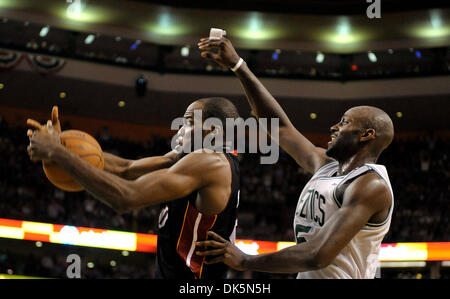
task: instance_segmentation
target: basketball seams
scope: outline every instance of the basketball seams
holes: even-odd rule
[[[102,149],[98,142],[91,136],[87,133],[77,130],[68,130],[61,133],[61,141],[65,148],[74,153],[82,159],[97,168],[104,169],[104,157]],[[82,191],[84,188],[56,164],[44,163],[43,166],[45,174],[51,183],[62,190],[69,191]]]

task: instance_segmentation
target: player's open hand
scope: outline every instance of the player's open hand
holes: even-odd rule
[[[201,56],[205,58],[209,58],[213,60],[220,65],[226,68],[231,68],[235,66],[238,62],[240,58],[230,41],[224,37],[219,40],[212,40],[208,38],[202,38],[198,44],[199,49],[202,51]],[[213,49],[217,49],[217,52],[209,51]]]
[[[241,271],[245,271],[244,263],[246,259],[247,255],[241,251],[233,244],[230,241],[226,240],[219,235],[209,230],[208,236],[213,238],[213,240],[209,240],[198,242],[196,243],[197,249],[202,248],[208,249],[204,251],[196,251],[196,254],[200,256],[210,256],[215,257],[205,262],[207,264],[213,264],[217,263],[222,262],[230,267]]]
[[[52,121],[48,120],[47,125],[42,125],[38,122],[29,118],[27,121],[27,125],[32,128],[27,131],[27,135],[30,141],[29,145],[27,148],[28,153],[32,161],[46,160],[50,160],[52,154],[56,147],[61,146],[60,133],[52,126]]]

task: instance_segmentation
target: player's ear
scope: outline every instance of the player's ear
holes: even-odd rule
[[[375,129],[369,128],[371,129],[367,129],[363,130],[360,139],[360,141],[368,141],[374,139],[375,139],[375,133],[376,133]]]

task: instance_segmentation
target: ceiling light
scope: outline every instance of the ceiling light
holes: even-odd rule
[[[276,49],[273,53],[272,56],[272,60],[277,60],[279,57],[279,53],[280,55],[281,51],[280,49]]]
[[[84,4],[80,1],[82,0],[77,0],[71,1],[73,0],[67,0],[68,3],[72,3],[67,7],[66,13],[69,18],[77,19],[81,18],[81,15],[84,8]]]
[[[51,28],[47,25],[48,26],[43,27],[41,30],[39,35],[42,37],[48,36],[47,35],[50,29]]]
[[[84,43],[87,44],[92,44],[95,39],[96,36],[94,34],[90,34],[85,38]]]
[[[186,57],[190,56],[189,55],[190,50],[188,46],[185,46],[181,48],[181,56]]]
[[[321,52],[317,52],[316,59],[315,59],[317,63],[323,63],[324,59],[325,59],[325,55],[322,53]]]
[[[141,44],[141,40],[137,40],[131,45],[130,50],[136,50],[139,45]]]
[[[377,57],[374,52],[369,51],[368,53],[368,57],[369,59],[372,63],[376,63],[377,61]]]

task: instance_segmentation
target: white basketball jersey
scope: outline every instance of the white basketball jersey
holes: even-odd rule
[[[307,242],[315,237],[327,221],[341,206],[341,204],[336,197],[335,191],[338,186],[367,172],[372,170],[385,180],[390,189],[392,198],[392,203],[388,215],[384,221],[376,224],[372,223],[367,223],[342,250],[336,257],[334,261],[328,266],[319,270],[303,272],[298,273],[297,278],[305,279],[306,278],[314,279],[325,278],[354,278],[361,279],[374,278],[378,264],[378,259],[382,240],[389,229],[393,208],[393,193],[386,169],[383,165],[373,164],[366,164],[354,169],[348,174],[341,176],[332,176],[338,172],[338,162],[331,162],[321,167],[314,175],[304,188],[300,196],[297,206],[294,219],[294,230],[297,243]]]

